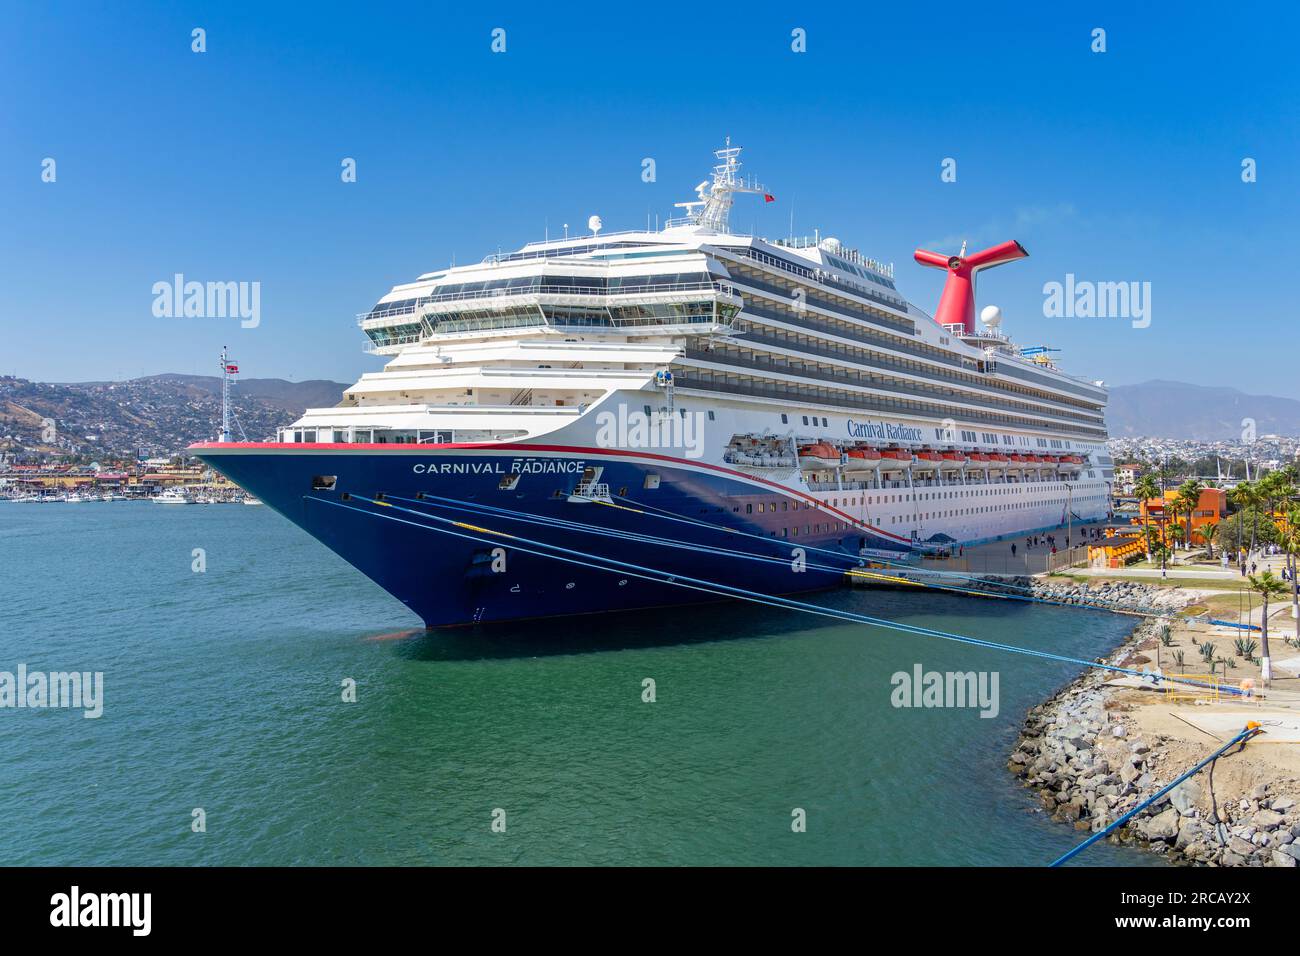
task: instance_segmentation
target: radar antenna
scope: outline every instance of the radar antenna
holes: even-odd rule
[[[738,175],[741,164],[738,159],[743,147],[731,146],[731,139],[727,136],[724,148],[713,152],[719,163],[713,167],[712,181],[702,181],[696,188],[698,199],[694,201],[675,203],[676,207],[685,209],[691,223],[714,233],[727,233],[729,229],[729,217],[736,193],[762,194],[768,202],[774,201],[764,186],[751,178],[743,179]]]

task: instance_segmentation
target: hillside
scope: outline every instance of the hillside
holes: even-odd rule
[[[1272,396],[1249,395],[1233,387],[1196,385],[1172,381],[1154,380],[1139,384],[1111,387],[1107,420],[1111,436],[1155,436],[1172,439],[1241,440],[1243,428],[1242,421],[1247,418],[1254,419],[1256,434],[1300,435],[1300,401]]]
[[[0,450],[19,452],[41,450],[98,456],[175,454],[193,441],[211,438],[218,432],[221,414],[219,377],[166,374],[120,382],[38,383],[11,377],[0,377]],[[321,380],[291,382],[280,379],[246,379],[232,389],[232,407],[250,441],[272,436],[276,428],[301,415],[305,408],[336,405],[347,385]],[[54,441],[44,441],[42,422],[53,419],[55,430]]]

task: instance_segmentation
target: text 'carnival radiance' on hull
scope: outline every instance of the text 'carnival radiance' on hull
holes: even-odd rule
[[[1106,451],[1105,387],[1061,372],[1040,349],[1017,349],[1000,329],[996,308],[974,322],[976,273],[1027,255],[1014,241],[968,256],[916,251],[918,262],[948,270],[947,284],[934,320],[896,292],[892,269],[828,238],[765,240],[728,231],[734,194],[765,192],[739,175],[738,147],[727,146],[684,217],[658,230],[602,234],[594,216],[591,235],[537,243],[397,286],[358,320],[374,353],[391,356],[382,371],[363,375],[336,407],[310,409],[272,442],[202,442],[190,450],[341,555],[433,626],[707,601],[713,594],[679,586],[688,577],[771,595],[831,586],[861,556],[903,560],[910,554],[1107,515],[1112,466]]]

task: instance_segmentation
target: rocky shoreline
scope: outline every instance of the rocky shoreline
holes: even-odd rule
[[[1029,713],[1007,768],[1036,792],[1043,812],[1082,831],[1097,832],[1162,788],[1209,753],[1208,740],[1194,747],[1161,735],[1142,734],[1121,694],[1103,685],[1114,675],[1091,670]],[[1244,753],[1224,755],[1214,766],[1189,779],[1110,836],[1111,841],[1142,846],[1175,862],[1217,866],[1296,866],[1300,856],[1300,819],[1295,780],[1274,779],[1258,784],[1259,773]],[[1133,583],[1089,587],[1036,581],[1031,585],[1039,596],[1068,601],[1113,601],[1174,610],[1194,602],[1196,593]],[[1149,660],[1142,652],[1155,646],[1160,621],[1148,617],[1106,662],[1140,669]]]

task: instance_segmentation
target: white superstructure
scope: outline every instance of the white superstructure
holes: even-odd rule
[[[738,147],[727,147],[682,220],[670,220],[662,230],[603,233],[540,242],[470,265],[431,272],[395,287],[358,320],[373,353],[390,357],[382,371],[364,374],[333,408],[312,409],[278,436],[281,442],[475,444],[504,443],[564,447],[638,447],[688,463],[719,466],[816,499],[854,524],[908,542],[969,542],[1059,525],[1069,513],[1084,519],[1107,515],[1113,467],[1105,449],[1105,387],[1065,373],[1043,355],[1023,356],[990,313],[978,333],[940,325],[896,291],[892,267],[861,255],[832,238],[769,240],[730,233],[727,219],[734,193],[764,191],[739,177]]]

